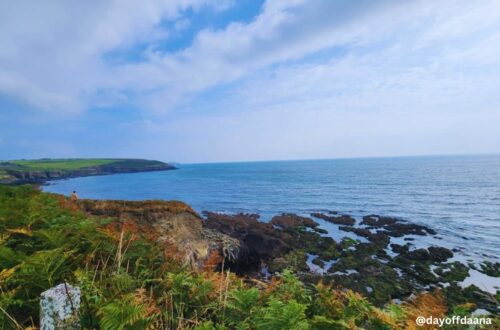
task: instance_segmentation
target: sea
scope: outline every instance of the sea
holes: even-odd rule
[[[360,220],[363,215],[374,214],[395,217],[411,222],[428,226],[438,233],[435,237],[416,237],[415,244],[443,246],[454,249],[465,262],[486,260],[498,261],[500,254],[500,155],[483,155],[479,156],[443,156],[276,161],[192,164],[179,164],[177,170],[74,178],[66,180],[53,181],[43,187],[45,191],[68,195],[75,189],[81,198],[141,200],[152,199],[179,200],[187,203],[200,213],[205,210],[227,213],[257,213],[262,221],[269,221],[273,216],[283,213],[295,213],[301,215],[308,215],[313,212],[335,211],[341,214],[349,214]],[[316,219],[334,238],[352,235],[339,231],[335,225]]]

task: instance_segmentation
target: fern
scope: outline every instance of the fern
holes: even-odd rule
[[[97,314],[100,318],[99,323],[102,330],[120,330],[124,329],[133,330],[140,330],[147,329],[149,325],[153,323],[154,317],[146,315],[145,307],[134,302],[134,297],[130,295],[120,298],[106,305],[99,310]]]
[[[253,327],[258,330],[262,329],[263,330],[273,329],[278,330],[295,330],[310,329],[309,325],[306,319],[305,312],[307,306],[299,303],[294,300],[284,302],[274,298],[271,298],[267,307],[261,309],[260,311],[253,320]]]

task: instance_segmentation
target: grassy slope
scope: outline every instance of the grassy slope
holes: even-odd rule
[[[337,290],[321,284],[314,286],[304,284],[288,271],[269,283],[245,281],[228,272],[214,271],[214,265],[221,260],[217,255],[210,258],[203,271],[197,272],[180,264],[178,256],[181,252],[173,246],[161,246],[131,224],[124,225],[116,219],[104,219],[91,218],[80,212],[74,204],[64,197],[40,192],[28,186],[9,187],[0,185],[0,329],[17,329],[38,324],[40,292],[65,281],[81,287],[84,303],[81,309],[81,320],[84,328],[117,329],[196,329],[200,330],[245,329],[355,329],[413,329],[416,315],[444,316],[446,308],[439,294],[423,294],[407,305],[388,305],[383,309],[376,308],[360,295],[348,290]],[[458,311],[466,314],[467,306]]]
[[[77,170],[90,167],[95,167],[105,165],[111,166],[115,168],[147,168],[151,166],[164,164],[162,162],[153,160],[133,159],[41,159],[39,160],[16,160],[0,163],[0,170],[3,168],[7,168],[17,170],[35,171],[58,170],[62,170],[66,171]]]
[[[83,168],[108,164],[115,162],[117,160],[109,159],[52,159],[48,160],[17,160],[8,162],[18,165],[20,165],[30,170],[75,170]]]
[[[30,173],[40,173],[43,178],[45,172],[58,172],[77,176],[82,174],[76,171],[92,169],[97,169],[105,167],[104,171],[108,173],[143,171],[163,169],[168,169],[169,164],[154,160],[134,159],[50,159],[28,160],[15,160],[0,162],[0,183],[16,182],[16,177],[21,177],[25,174]]]

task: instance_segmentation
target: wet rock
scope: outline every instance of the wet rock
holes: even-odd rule
[[[381,246],[385,246],[389,244],[390,240],[390,238],[384,233],[386,232],[379,231],[375,233],[373,233],[369,230],[364,228],[360,228],[344,226],[340,226],[339,229],[343,231],[353,232],[354,233],[359,236],[364,237],[373,242]]]
[[[398,220],[395,218],[387,217],[383,217],[375,215],[369,215],[363,217],[363,221],[360,224],[374,227],[382,227],[388,225],[395,224]]]
[[[436,233],[435,231],[427,227],[415,224],[407,223],[398,222],[384,226],[384,228],[387,232],[387,235],[395,237],[401,237],[407,235],[415,235],[424,236],[428,234],[435,235]]]
[[[407,253],[409,250],[409,246],[407,245],[391,244],[390,246],[393,252],[398,253]]]
[[[349,237],[344,237],[341,242],[340,245],[342,249],[348,249],[355,246],[359,243],[358,241]]]
[[[443,247],[438,247],[432,246],[428,248],[428,251],[430,255],[430,259],[435,262],[444,262],[449,259],[453,257],[453,253],[448,249]]]
[[[457,261],[450,264],[444,264],[437,267],[434,271],[437,275],[441,276],[441,282],[459,282],[464,280],[469,275],[469,271],[468,267],[461,263]]]
[[[61,329],[74,330],[81,329],[80,322],[80,316],[79,312],[80,304],[80,297],[81,293],[79,287],[74,287],[67,283],[62,283],[42,293],[40,300],[40,330],[52,330]]]
[[[204,212],[206,219],[204,223],[206,227],[220,232],[231,237],[235,238],[241,242],[240,244],[246,253],[233,263],[233,270],[239,272],[256,271],[262,262],[270,263],[274,259],[282,256],[286,254],[291,250],[291,246],[284,241],[292,237],[284,232],[274,228],[272,224],[258,221],[259,216],[252,214],[243,214],[229,215],[210,212]]]
[[[322,268],[326,267],[325,266],[325,262],[319,258],[318,259],[317,257],[312,260],[312,263]]]
[[[352,232],[359,236],[367,238],[369,238],[372,234],[369,229],[350,227],[345,226],[341,226],[340,225],[339,230],[350,232]]]
[[[496,277],[500,277],[500,264],[499,262],[495,262],[495,263],[488,261],[486,261],[481,264],[481,272],[489,276]]]
[[[342,225],[351,226],[355,224],[355,219],[348,215],[332,216],[327,215],[320,213],[312,213],[311,216],[336,224]]]
[[[419,235],[423,236],[428,234],[435,235],[436,233],[435,231],[427,227],[420,225],[405,222],[401,220],[395,218],[389,217],[383,217],[375,215],[364,216],[361,224],[373,229],[377,228],[385,230],[387,235],[394,237],[402,237],[408,235]]]
[[[287,213],[283,213],[282,215],[276,216],[271,219],[270,224],[278,226],[284,228],[294,228],[302,226],[305,227],[314,228],[318,226],[319,224],[313,220],[309,218]]]
[[[430,255],[428,251],[426,249],[420,248],[422,249],[417,249],[403,254],[404,256],[405,257],[409,259],[421,261],[426,261],[430,259]]]
[[[312,229],[319,234],[328,234],[328,231],[324,229],[316,227],[317,228]]]

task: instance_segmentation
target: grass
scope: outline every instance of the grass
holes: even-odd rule
[[[94,167],[105,166],[118,170],[123,169],[147,169],[164,165],[165,163],[153,160],[135,159],[101,159],[97,158],[91,159],[76,158],[74,159],[50,159],[28,160],[13,160],[4,162],[0,162],[0,177],[2,174],[7,175],[6,171],[16,171],[20,172],[31,171],[74,171],[86,168]]]
[[[8,162],[11,163],[22,166],[29,170],[75,170],[83,168],[103,165],[110,164],[117,161],[116,159],[49,159],[45,159],[41,160],[16,160]]]

